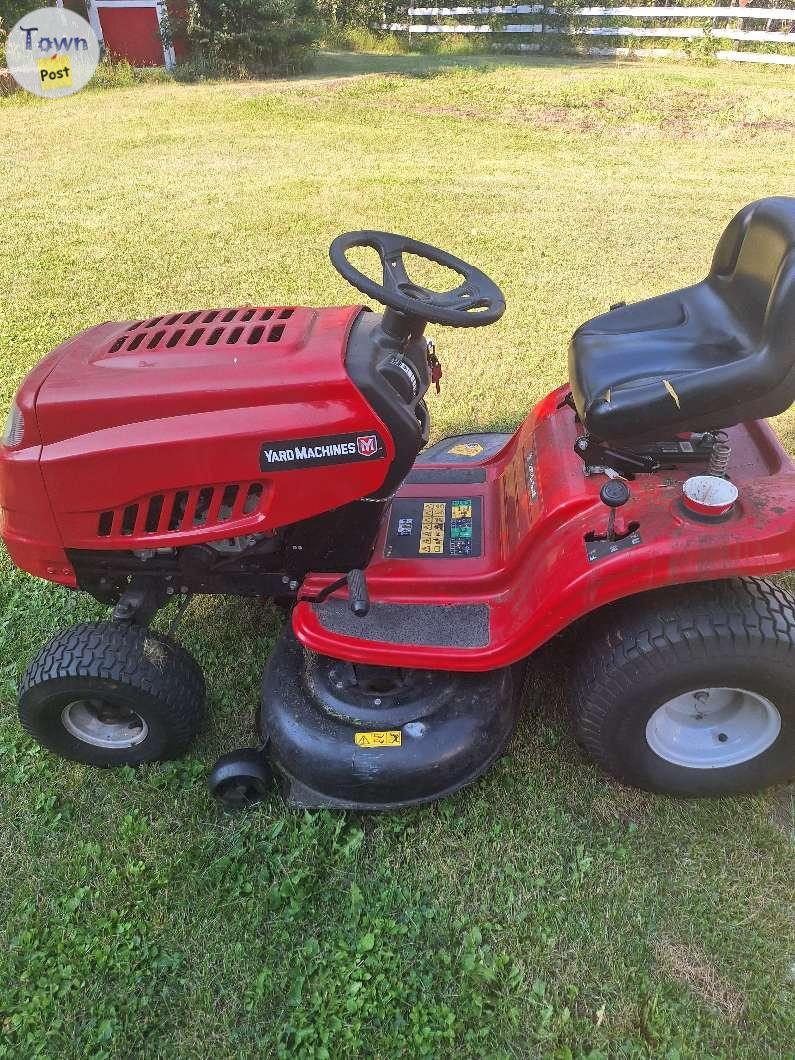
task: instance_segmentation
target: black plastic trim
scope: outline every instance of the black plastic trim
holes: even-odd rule
[[[401,339],[387,333],[382,326],[382,316],[371,312],[362,312],[351,329],[346,354],[346,368],[351,379],[390,432],[395,446],[395,456],[382,486],[370,496],[384,498],[393,494],[409,473],[424,443],[423,430],[424,419],[422,401],[430,385],[430,375],[427,356],[427,343],[422,337]],[[417,381],[417,394],[409,398],[405,390],[401,392],[389,380],[404,375],[395,364],[396,358],[404,362]]]

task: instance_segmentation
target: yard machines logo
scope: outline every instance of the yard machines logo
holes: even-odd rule
[[[6,44],[6,60],[9,71],[22,88],[43,98],[59,98],[75,93],[86,85],[95,72],[99,59],[99,43],[96,35],[87,21],[75,13],[65,8],[43,8],[34,11],[20,19],[9,32]]]
[[[310,439],[263,443],[261,450],[260,464],[263,471],[272,471],[342,464],[376,459],[385,456],[385,445],[377,433],[357,433]]]

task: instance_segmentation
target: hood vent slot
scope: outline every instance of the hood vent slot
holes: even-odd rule
[[[277,343],[282,340],[288,322],[295,312],[294,308],[270,308],[260,309],[249,307],[242,309],[200,311],[156,317],[146,321],[138,321],[129,326],[123,335],[115,339],[108,349],[108,353],[134,352],[145,343],[146,349],[176,350],[196,347],[200,342],[210,346],[234,345],[240,342],[249,346],[256,346],[263,342]]]
[[[196,487],[159,493],[116,509],[104,511],[98,515],[97,536],[102,539],[127,538],[144,538],[149,535],[187,532],[201,528],[207,529],[254,515],[260,509],[264,493],[263,482]]]

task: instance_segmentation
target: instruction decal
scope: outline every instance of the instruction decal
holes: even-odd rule
[[[423,506],[423,510],[420,535],[420,545],[419,550],[420,554],[439,555],[444,554],[445,534],[445,514],[446,506],[444,502],[425,502]]]
[[[482,555],[482,497],[466,497],[462,498],[399,498],[393,502],[384,553],[387,558],[445,559],[474,558]]]
[[[611,540],[604,538],[599,538],[591,540],[586,539],[585,546],[589,563],[594,563],[624,550],[639,546],[643,543],[639,529],[631,529],[629,534],[617,540]]]

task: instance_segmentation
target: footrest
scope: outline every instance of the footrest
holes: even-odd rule
[[[332,633],[361,640],[400,645],[414,645],[430,647],[466,648],[486,647],[490,640],[490,610],[488,605],[439,605],[413,604],[409,605],[372,603],[367,616],[360,618],[352,614],[346,601],[333,598],[313,608],[322,628]]]

